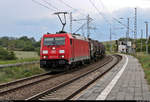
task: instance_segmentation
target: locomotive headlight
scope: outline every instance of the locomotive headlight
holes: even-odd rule
[[[44,59],[48,58],[48,56],[43,56]]]
[[[59,53],[65,53],[65,51],[63,50],[59,50]]]
[[[54,50],[57,48],[53,47],[51,48]]]
[[[43,50],[43,54],[48,54],[48,50]]]
[[[60,57],[64,58],[64,55],[63,55]]]

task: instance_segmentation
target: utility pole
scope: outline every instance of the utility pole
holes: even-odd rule
[[[146,52],[148,55],[148,23],[149,22],[145,21],[146,27]]]
[[[126,38],[128,43],[129,37],[129,18],[127,18],[127,33]]]
[[[110,25],[110,52],[112,52],[112,45],[111,41],[112,37],[111,24]]]
[[[89,38],[90,34],[90,26],[89,28],[90,18],[88,13],[87,20],[87,38]]]
[[[128,48],[129,50],[128,46],[129,34],[129,18],[127,18],[127,26],[126,39],[126,53],[128,53]]]
[[[83,25],[81,29],[82,33],[82,36],[85,36],[84,31],[84,27]]]
[[[94,19],[90,18],[89,14],[88,14],[86,19],[80,19],[78,20],[74,19],[73,21],[88,20],[87,21],[87,37],[88,39],[90,36],[90,29],[96,29],[91,27],[90,26],[90,22]],[[86,24],[83,24],[76,32],[80,30],[81,29],[83,33],[84,31],[83,32],[84,25],[86,25]],[[84,37],[84,34],[83,35]]]
[[[134,48],[135,46],[134,51],[136,54],[136,43],[137,31],[137,8],[135,8],[135,15],[134,28]]]
[[[72,35],[72,20],[73,20],[72,16],[72,12],[70,12],[70,32]]]
[[[80,28],[75,31],[75,33],[79,31],[81,29],[84,33],[83,29],[86,24],[87,26],[87,36],[91,35],[89,33],[91,32],[88,30],[93,29],[89,26],[91,25],[89,24],[93,19],[89,17],[89,15],[85,18],[87,19],[74,19],[71,21],[77,21],[86,20],[87,22],[83,24]],[[84,34],[83,33],[83,35],[84,35]]]
[[[142,51],[142,43],[143,33],[143,29],[141,29],[141,53]]]

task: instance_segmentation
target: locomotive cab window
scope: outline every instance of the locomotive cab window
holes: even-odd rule
[[[55,37],[55,44],[58,45],[65,45],[65,37]]]
[[[48,37],[44,38],[44,45],[48,45],[46,46],[51,45],[65,45],[65,37]]]

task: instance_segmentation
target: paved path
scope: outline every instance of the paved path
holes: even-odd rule
[[[79,100],[150,100],[150,92],[148,87],[147,82],[144,78],[144,73],[142,68],[137,59],[131,56],[125,55],[123,56],[123,60],[112,69],[104,76],[94,84],[89,87],[87,87],[89,88],[81,93],[81,94],[74,98],[76,101],[76,99]]]

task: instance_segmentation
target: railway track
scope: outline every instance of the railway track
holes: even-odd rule
[[[65,72],[57,74],[52,75],[54,74],[49,74],[52,72],[46,72],[48,73],[38,74],[40,75],[35,75],[30,77],[24,78],[17,80],[2,84],[0,84],[0,95],[6,94],[12,92],[21,88],[23,88],[27,86],[33,85],[41,82],[44,81],[57,77],[62,75],[66,73],[68,72]]]
[[[82,68],[79,70],[74,71],[67,73],[69,72],[53,75],[48,75],[47,73],[39,75],[34,76],[29,78],[26,78],[19,80],[0,85],[0,99],[12,99],[10,100],[23,99],[29,100],[36,99],[40,99],[44,97],[46,96],[44,95],[49,95],[49,93],[51,93],[59,89],[60,89],[65,86],[70,84],[72,81],[72,83],[85,76],[91,73],[92,72],[96,71],[97,67],[101,64],[101,67],[112,61],[114,59],[110,56],[108,56],[101,61],[97,62],[93,65],[93,64],[88,66],[87,68]],[[67,98],[68,99],[73,96],[73,95]]]
[[[121,57],[116,55],[114,55],[118,57],[114,64],[107,69],[108,70],[102,71],[101,69],[101,74],[97,73],[98,70],[113,60],[112,56],[108,61],[107,61],[100,66],[95,66],[96,68],[87,72],[82,75],[79,76],[75,78],[60,84],[55,87],[52,88],[43,92],[33,96],[25,100],[66,100],[70,99],[86,88],[91,84],[96,81],[96,80],[102,76],[112,68],[120,61]],[[86,76],[90,76],[90,80],[88,77]],[[94,77],[91,77],[92,76]],[[70,90],[67,90],[68,89]]]
[[[48,74],[50,73],[43,73],[45,74],[41,74],[26,78],[25,78],[18,80],[3,84],[0,84],[0,95],[6,94],[6,93],[17,90],[18,88],[22,88],[28,85],[35,84],[42,81],[46,80],[47,79],[55,77],[51,75]]]

